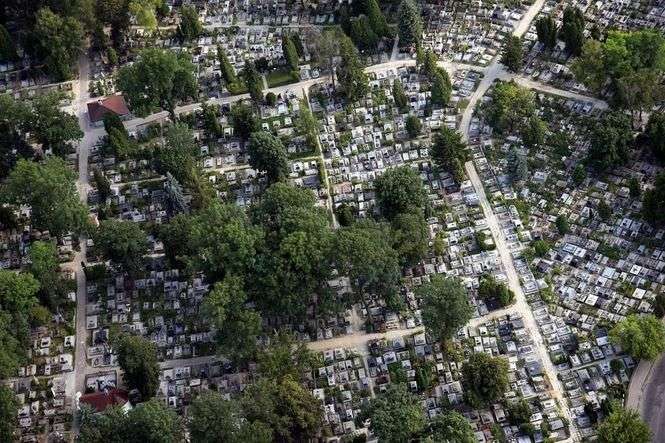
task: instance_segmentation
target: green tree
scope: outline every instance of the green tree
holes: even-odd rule
[[[542,145],[545,140],[545,134],[547,130],[547,125],[536,115],[532,115],[522,127],[520,131],[523,143],[529,149],[535,148]]]
[[[137,223],[111,219],[102,221],[95,236],[95,244],[101,251],[104,256],[109,258],[113,262],[122,266],[124,270],[133,275],[137,275],[144,270],[144,256],[148,251],[148,247],[146,235]]]
[[[162,443],[177,443],[183,441],[184,433],[184,427],[181,418],[175,410],[167,406],[164,401],[153,399],[139,405],[128,413],[125,422],[129,442]]]
[[[385,392],[374,399],[361,411],[361,419],[369,418],[371,422],[370,429],[382,442],[407,442],[424,430],[427,420],[418,397],[408,392],[404,384],[390,384]]]
[[[392,86],[392,94],[395,101],[395,104],[399,110],[403,112],[408,106],[408,99],[405,93],[404,87],[399,79],[395,79]]]
[[[17,205],[26,205],[31,207],[31,216],[32,222],[37,229],[48,229],[53,236],[61,237],[68,232],[83,233],[89,228],[88,213],[88,208],[80,202],[79,196],[75,186],[75,174],[60,158],[50,157],[42,163],[38,163],[21,159],[7,179],[4,196],[6,202]]]
[[[295,123],[295,125],[299,133],[305,135],[305,142],[312,152],[318,150],[318,136],[319,124],[309,108],[307,101],[304,98],[300,103],[299,116]]]
[[[180,23],[178,27],[178,34],[181,40],[185,42],[189,42],[199,37],[203,31],[203,26],[199,20],[198,14],[194,6],[188,5],[181,8],[179,12],[180,18]]]
[[[232,106],[230,116],[235,135],[245,140],[249,139],[250,135],[254,132],[260,130],[260,120],[255,114],[251,106],[241,102],[238,102]]]
[[[467,292],[461,282],[456,278],[434,275],[430,282],[419,286],[416,290],[416,295],[422,299],[422,313],[423,323],[429,335],[437,341],[443,341],[450,340],[458,330],[470,320],[474,311],[468,300]]]
[[[244,211],[235,205],[215,203],[198,212],[191,220],[188,237],[189,249],[194,254],[189,258],[191,267],[205,272],[207,276],[216,280],[221,280],[228,274],[244,275],[254,264],[257,248],[261,238],[261,232],[259,228],[251,225]]]
[[[281,380],[288,378],[295,380],[301,380],[304,374],[311,370],[318,362],[317,358],[313,352],[308,349],[306,343],[299,341],[289,332],[280,331],[272,336],[267,344],[263,348],[259,354],[257,361],[261,375],[269,380]]]
[[[422,123],[419,118],[415,115],[412,114],[407,117],[406,122],[406,130],[409,135],[409,137],[414,138],[418,136],[421,132],[422,128]]]
[[[655,157],[662,162],[665,162],[665,113],[661,112],[653,112],[650,116],[646,127],[644,133],[645,138]]]
[[[462,367],[463,383],[469,403],[475,407],[485,407],[499,399],[508,388],[508,363],[504,358],[498,357],[492,357],[484,353],[474,353]]]
[[[353,42],[359,49],[372,51],[375,50],[379,42],[379,37],[373,30],[367,17],[363,15],[362,16],[356,17],[350,20],[350,25],[349,34]]]
[[[489,300],[491,299],[496,300],[503,306],[507,306],[513,303],[515,298],[515,295],[512,290],[508,288],[505,284],[498,281],[491,275],[485,274],[480,278],[478,290],[478,296],[484,300]]]
[[[646,190],[643,194],[643,206],[642,211],[645,218],[649,221],[656,224],[662,223],[665,219],[665,211],[663,211],[663,207],[665,207],[665,173],[661,172],[656,177],[653,189]]]
[[[386,37],[390,36],[390,30],[386,21],[385,17],[382,12],[377,1],[378,0],[363,0],[362,5],[362,10],[367,15],[372,31],[379,37]]]
[[[348,275],[354,288],[357,293],[369,292],[383,296],[391,308],[401,306],[397,291],[401,275],[397,253],[392,247],[392,242],[388,231],[383,225],[369,221],[363,221],[346,228],[338,229],[335,243],[336,259],[338,268],[342,274]]]
[[[47,6],[37,11],[35,25],[32,31],[33,40],[35,44],[34,50],[37,57],[44,61],[45,68],[55,81],[62,81],[70,79],[72,75],[71,67],[77,60],[82,50],[83,38],[83,29],[79,21],[72,17],[62,17],[52,12]]]
[[[558,215],[555,222],[558,231],[560,235],[564,235],[570,232],[570,225],[568,220],[566,216],[562,215]]]
[[[118,87],[124,92],[134,113],[139,116],[145,116],[160,107],[168,111],[174,116],[176,104],[183,100],[197,97],[197,83],[195,75],[195,68],[186,53],[180,53],[154,48],[149,48],[141,51],[133,64],[123,66],[118,73]]]
[[[429,241],[429,227],[421,211],[410,212],[397,214],[393,219],[391,225],[393,234],[394,242],[393,246],[399,255],[401,264],[408,266],[414,266],[427,254]]]
[[[236,85],[239,81],[234,68],[229,61],[225,51],[221,46],[217,46],[217,55],[220,65],[221,73],[223,78],[227,85],[227,89],[231,85]]]
[[[641,192],[641,187],[639,182],[637,178],[633,177],[632,176],[629,180],[628,184],[629,190],[629,194],[631,198],[636,198],[640,196]]]
[[[202,309],[206,316],[210,319],[216,330],[216,338],[220,354],[238,363],[247,361],[255,356],[256,350],[256,340],[261,331],[261,316],[246,305],[247,299],[242,278],[228,275],[221,281],[217,282],[204,300]]]
[[[491,94],[491,101],[483,107],[485,117],[493,129],[501,133],[506,132],[510,133],[524,123],[535,114],[535,103],[533,93],[527,89],[519,86],[513,82],[500,82],[494,88]]]
[[[436,69],[432,75],[431,98],[432,104],[446,107],[450,100],[452,92],[452,84],[446,71],[442,69]]]
[[[616,325],[610,332],[610,337],[613,342],[618,344],[629,354],[634,358],[650,360],[654,360],[665,348],[665,328],[659,319],[652,315],[639,316],[634,314],[631,314]]]
[[[259,73],[253,61],[247,61],[243,70],[242,75],[249,92],[251,98],[254,102],[256,104],[260,103],[263,99],[263,93],[264,85],[262,76]]]
[[[583,12],[578,7],[567,6],[564,11],[563,18],[563,22],[559,32],[561,40],[565,42],[567,51],[576,56],[580,54],[585,40],[584,33],[585,20]]]
[[[29,269],[40,283],[41,291],[44,295],[41,299],[46,301],[49,307],[54,307],[56,303],[56,297],[59,293],[61,288],[59,274],[59,265],[56,246],[54,242],[41,241],[37,241],[32,243],[30,247],[29,256],[31,263]]]
[[[572,177],[574,183],[578,186],[584,181],[587,175],[586,170],[582,164],[577,164],[573,170]]]
[[[314,46],[316,55],[319,62],[326,72],[330,73],[333,86],[335,89],[335,76],[333,74],[337,65],[334,58],[340,54],[340,42],[343,38],[343,35],[338,27],[334,27],[332,28],[327,28],[317,35]]]
[[[251,423],[264,423],[273,433],[273,441],[288,442],[296,442],[307,441],[317,435],[321,429],[323,417],[323,409],[319,400],[315,397],[297,381],[288,376],[277,380],[263,379],[251,385],[246,389],[242,399],[243,408],[246,419]]]
[[[61,110],[60,103],[64,96],[64,94],[56,92],[51,92],[37,97],[31,102],[31,106],[25,123],[26,127],[32,134],[36,141],[42,144],[44,148],[50,148],[56,154],[62,157],[73,151],[73,143],[79,140],[83,137],[83,133],[80,128],[76,116],[65,112]]]
[[[191,130],[185,123],[176,123],[168,128],[165,138],[165,144],[158,151],[156,156],[157,164],[157,170],[164,175],[171,173],[179,182],[187,184],[191,181],[192,172],[195,168],[198,149]]]
[[[527,163],[525,155],[519,153],[514,145],[509,149],[507,156],[507,171],[511,178],[515,182],[520,182],[526,179],[528,174]]]
[[[540,239],[542,240],[538,240],[534,241],[533,245],[534,249],[535,252],[538,257],[544,257],[551,248],[551,245],[545,240]]]
[[[628,160],[629,148],[633,140],[633,135],[630,118],[626,114],[614,112],[605,115],[601,121],[594,124],[591,129],[590,140],[591,144],[588,154],[588,159],[598,170],[603,171],[624,164]]]
[[[376,179],[374,184],[376,193],[377,203],[381,210],[381,212],[387,219],[392,220],[397,214],[406,212],[421,211],[424,207],[427,201],[426,193],[423,187],[421,178],[417,172],[409,166],[402,166],[386,170],[381,176]]]
[[[599,215],[601,219],[606,221],[611,217],[612,213],[612,208],[603,200],[601,200],[598,205],[597,208],[598,215]]]
[[[345,36],[341,36],[339,44],[339,50],[341,61],[337,66],[337,76],[340,85],[347,97],[349,101],[353,102],[364,96],[369,90],[368,78],[364,70],[358,54],[358,50],[350,39]]]
[[[297,49],[290,35],[288,33],[282,36],[282,50],[288,66],[291,71],[297,71],[299,66],[299,58]]]
[[[3,385],[0,385],[0,440],[2,441],[9,442],[14,441],[14,435],[17,423],[17,412],[19,405],[14,392],[9,388]]]
[[[461,414],[453,410],[450,410],[435,417],[430,424],[431,432],[431,436],[434,442],[476,443],[477,439],[469,421]]]
[[[400,45],[404,47],[414,45],[418,47],[422,38],[423,28],[422,19],[419,8],[413,0],[402,0],[398,10],[398,29]]]
[[[599,443],[649,443],[652,439],[652,433],[648,426],[640,417],[636,411],[618,407],[608,417],[601,422],[597,430]]]
[[[510,72],[517,73],[522,69],[524,56],[523,52],[522,39],[519,37],[513,35],[509,35],[506,39],[503,47],[501,59],[501,63],[505,65]]]
[[[462,139],[461,134],[455,130],[443,125],[437,134],[435,134],[433,143],[430,149],[430,154],[434,162],[437,166],[445,171],[450,172],[459,183],[464,179],[464,173],[463,164],[466,160],[466,145]]]
[[[137,389],[141,394],[143,399],[147,400],[153,397],[156,393],[159,386],[159,367],[157,359],[157,349],[154,343],[143,337],[123,334],[114,341],[113,345],[118,355],[118,363],[123,372],[123,378],[127,386],[131,389]],[[147,417],[140,417],[144,419]]]
[[[265,172],[268,182],[272,183],[283,180],[288,174],[288,155],[286,149],[280,139],[264,131],[257,131],[250,135],[248,152],[249,156],[249,162],[253,169]]]
[[[536,21],[536,29],[539,42],[543,44],[545,48],[549,50],[553,49],[556,45],[557,39],[557,28],[556,23],[554,19],[551,15],[547,15],[549,16],[542,17]]]
[[[234,400],[225,400],[217,391],[208,391],[197,397],[192,403],[188,411],[189,418],[188,427],[192,443],[214,443],[218,442],[241,443],[248,441],[259,443],[269,443],[273,441],[271,428],[260,422],[247,422],[243,416],[240,404]]]
[[[5,27],[0,23],[0,61],[13,61],[17,59],[18,55],[16,51],[16,46],[11,36]]]

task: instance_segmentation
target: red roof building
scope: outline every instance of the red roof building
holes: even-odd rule
[[[123,117],[129,116],[130,113],[126,103],[122,95],[113,95],[95,102],[91,102],[87,104],[89,120],[93,123],[99,123],[103,121],[105,115],[112,113],[122,118]]]
[[[79,404],[86,404],[92,407],[98,413],[103,411],[112,406],[117,406],[131,408],[127,391],[119,389],[112,389],[102,392],[96,392],[82,395],[79,400]]]

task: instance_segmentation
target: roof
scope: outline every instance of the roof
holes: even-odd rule
[[[93,122],[101,122],[106,114],[111,113],[121,116],[128,115],[130,112],[122,95],[114,95],[95,102],[91,102],[87,104],[89,118]]]
[[[100,392],[96,392],[82,395],[80,398],[80,403],[84,403],[89,405],[97,412],[102,412],[111,406],[124,406],[129,400],[127,391],[119,389],[109,389],[111,390]]]

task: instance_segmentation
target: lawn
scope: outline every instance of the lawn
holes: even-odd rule
[[[275,70],[277,71],[272,71],[266,74],[266,78],[269,88],[277,87],[280,86],[300,81],[298,77],[294,72],[285,70]]]

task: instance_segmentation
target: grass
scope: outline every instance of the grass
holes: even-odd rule
[[[266,74],[266,78],[269,88],[272,88],[292,83],[300,81],[296,73],[291,71],[283,70],[275,70],[277,71],[272,71]]]

